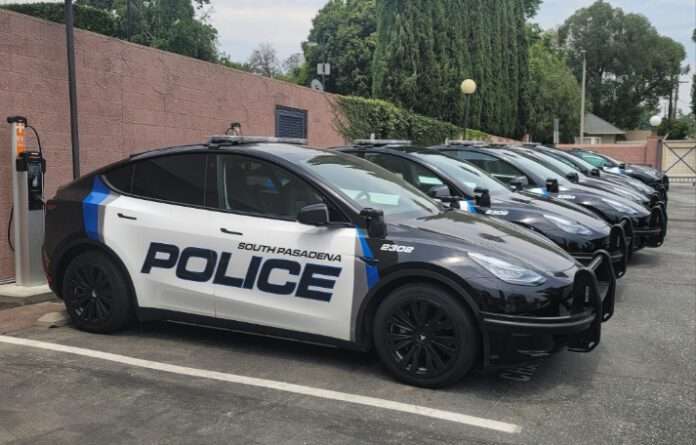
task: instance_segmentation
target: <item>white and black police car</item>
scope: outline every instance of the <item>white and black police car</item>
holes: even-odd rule
[[[609,254],[601,250],[586,268],[549,240],[506,222],[445,208],[389,171],[360,158],[330,150],[315,149],[272,138],[213,137],[205,144],[166,148],[135,155],[87,175],[59,189],[47,205],[44,262],[51,288],[62,298],[76,327],[92,332],[109,333],[125,327],[133,320],[176,320],[367,350],[373,346],[384,364],[400,381],[429,388],[455,383],[475,366],[490,367],[550,354],[566,346],[573,351],[590,351],[600,342],[602,322],[613,316],[616,283]]]

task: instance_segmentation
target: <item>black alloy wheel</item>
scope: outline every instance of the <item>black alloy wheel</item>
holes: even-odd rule
[[[63,280],[63,290],[62,295],[68,312],[75,326],[86,331],[105,333],[115,331],[125,327],[131,317],[131,298],[128,284],[121,270],[111,259],[101,252],[91,251],[82,254],[73,259],[67,268]]]
[[[444,290],[431,285],[410,285],[398,289],[388,296],[377,310],[374,327],[375,345],[382,361],[400,380],[414,385],[428,387],[439,387],[451,384],[457,381],[469,371],[478,355],[479,337],[471,316],[467,308]]]

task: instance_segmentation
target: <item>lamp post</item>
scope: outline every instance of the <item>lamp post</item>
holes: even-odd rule
[[[663,119],[662,116],[658,115],[654,115],[649,119],[649,123],[653,129],[653,134],[656,135],[657,133],[658,128],[662,123]]]
[[[582,74],[581,108],[580,113],[580,144],[584,144],[585,114],[585,107],[586,85],[586,50],[581,51],[583,57]]]
[[[65,16],[66,44],[67,54],[70,115],[71,143],[72,147],[72,160],[73,178],[76,179],[80,176],[80,150],[78,120],[77,94],[75,62],[74,39],[74,17],[73,13],[72,0],[65,0],[65,8],[64,12]]]
[[[464,138],[466,139],[468,134],[468,122],[469,108],[470,96],[476,92],[477,86],[476,82],[471,79],[465,79],[460,86],[461,91],[464,96],[465,102],[465,109],[464,124],[465,134]]]

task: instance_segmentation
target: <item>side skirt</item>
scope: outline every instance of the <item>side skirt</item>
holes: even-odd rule
[[[138,307],[137,312],[137,318],[140,322],[155,321],[170,321],[243,333],[276,338],[338,348],[364,352],[370,349],[368,345],[312,334],[231,320],[161,309]]]

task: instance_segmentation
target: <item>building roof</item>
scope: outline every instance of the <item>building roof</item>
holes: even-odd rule
[[[585,126],[584,131],[586,135],[621,135],[625,134],[625,132],[615,127],[615,126],[599,117],[591,113],[586,113],[585,118]]]

